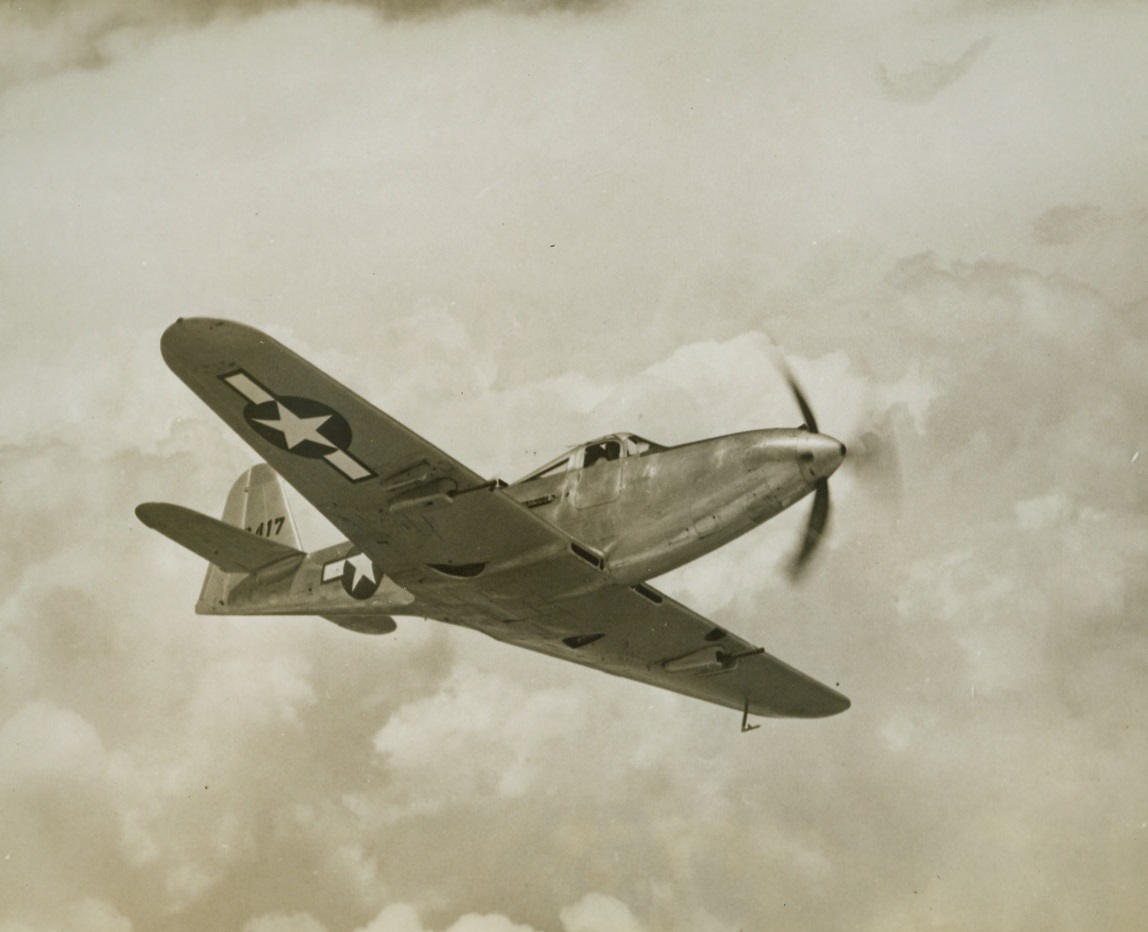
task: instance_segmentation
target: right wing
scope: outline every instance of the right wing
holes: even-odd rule
[[[503,625],[475,625],[500,640],[710,702],[762,716],[813,718],[838,714],[851,707],[848,698],[717,625],[646,584],[630,587],[610,586],[560,601],[557,614],[543,626]]]

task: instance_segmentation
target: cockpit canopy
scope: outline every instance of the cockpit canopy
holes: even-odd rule
[[[515,484],[543,478],[549,478],[574,470],[592,467],[598,463],[613,461],[631,456],[643,456],[662,451],[668,448],[631,433],[616,433],[581,445],[572,449],[549,463],[518,480]]]

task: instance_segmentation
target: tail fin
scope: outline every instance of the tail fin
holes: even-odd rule
[[[296,550],[302,549],[292,515],[284,493],[282,480],[267,463],[259,463],[242,474],[233,485],[227,499],[222,518],[224,522]]]
[[[237,527],[273,543],[298,551],[302,550],[295,524],[285,495],[282,480],[268,464],[260,463],[250,468],[237,479],[230,490],[223,513],[222,519],[225,524]],[[208,567],[196,610],[202,610],[225,605],[231,589],[247,575],[243,572],[229,573],[213,563]]]

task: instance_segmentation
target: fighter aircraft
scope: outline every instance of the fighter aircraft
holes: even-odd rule
[[[704,555],[750,530],[812,493],[814,506],[793,569],[802,571],[825,528],[829,510],[828,479],[846,457],[844,444],[819,432],[812,410],[788,368],[783,370],[804,419],[802,427],[757,430],[667,447],[629,433],[612,434],[575,447],[514,483],[486,479],[446,454],[273,339],[249,326],[221,319],[180,319],[163,333],[160,350],[169,367],[264,460],[241,475],[230,490],[221,521],[174,504],[146,503],[135,510],[141,521],[210,562],[195,611],[211,615],[318,615],[355,632],[378,634],[395,631],[394,615],[423,617],[475,629],[498,640],[738,710],[748,731],[748,716],[820,718],[847,710],[850,700],[656,590],[648,580]],[[280,476],[346,536],[346,542],[309,553],[300,544]]]

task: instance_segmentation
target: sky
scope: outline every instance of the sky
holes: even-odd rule
[[[191,932],[736,932],[740,930],[1133,930],[1148,922],[1148,567],[1148,179],[1147,7],[1132,0],[902,0],[390,2],[54,0],[0,4],[0,542],[0,932]],[[743,736],[736,713],[528,653],[418,618],[374,640],[314,619],[195,617],[202,563],[136,522],[136,503],[168,500],[214,515],[253,455],[164,367],[157,342],[179,315],[225,316],[265,329],[479,472],[512,480],[581,440],[623,429],[669,444],[801,420],[770,355],[780,344],[826,430],[854,454],[832,480],[835,510],[827,543],[800,586],[782,571],[806,518],[804,504],[656,584],[702,613],[851,697],[852,709],[825,721],[770,720]],[[332,543],[333,529],[294,497],[305,546]]]

